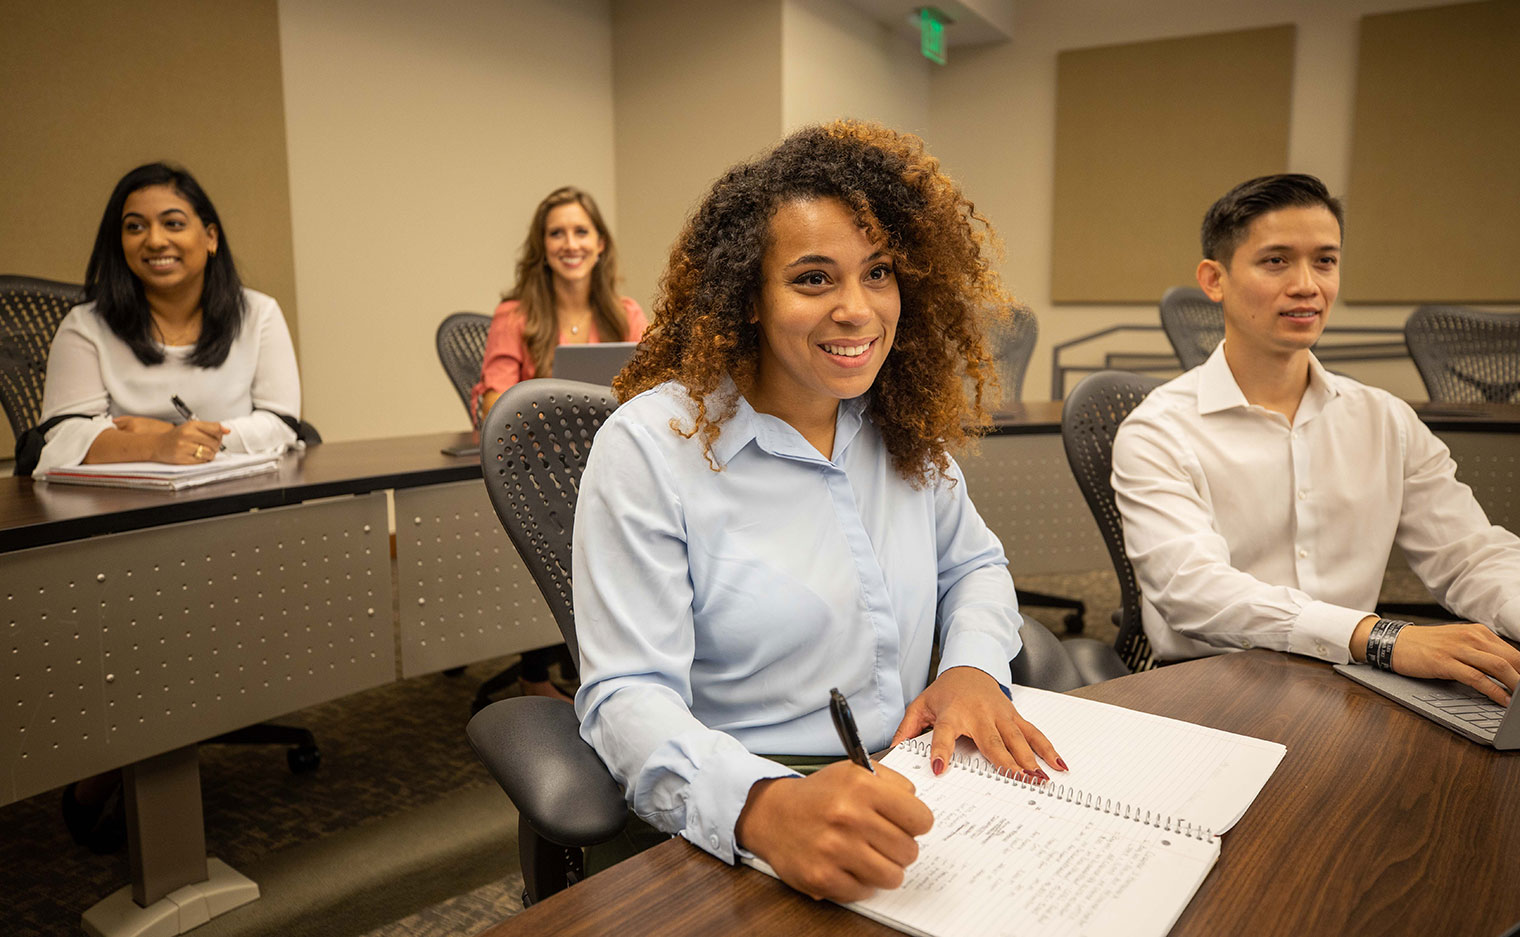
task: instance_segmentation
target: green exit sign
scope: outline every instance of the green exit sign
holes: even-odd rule
[[[940,65],[946,64],[945,26],[951,21],[945,14],[931,7],[924,7],[919,9],[919,22],[921,37],[921,52],[923,56]]]

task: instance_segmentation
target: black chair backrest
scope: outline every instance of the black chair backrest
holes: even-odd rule
[[[436,331],[435,342],[440,362],[464,406],[468,409],[471,391],[480,378],[486,339],[491,320],[490,316],[472,312],[457,312],[446,317]]]
[[[36,425],[40,417],[48,354],[58,326],[67,311],[82,301],[82,286],[22,276],[0,276],[0,400],[15,436]]]
[[[618,405],[609,387],[550,378],[522,381],[501,394],[482,424],[482,469],[492,507],[539,588],[572,654],[578,656],[571,586],[572,529],[580,481],[595,433]]]
[[[1197,366],[1207,360],[1224,336],[1224,323],[1222,307],[1208,299],[1207,295],[1198,287],[1172,287],[1163,295],[1160,305],[1160,320],[1166,335],[1184,371]]]
[[[1026,307],[1014,307],[1007,333],[1000,335],[996,354],[1002,386],[1002,400],[1004,404],[1021,401],[1022,396],[1022,386],[1038,337],[1038,326],[1035,314]]]
[[[1404,327],[1406,345],[1424,383],[1430,400],[1438,402],[1514,402],[1520,399],[1520,313],[1487,312],[1465,307],[1425,305],[1413,310]]]
[[[1139,589],[1124,547],[1122,520],[1117,507],[1111,480],[1113,443],[1119,425],[1153,389],[1163,383],[1162,379],[1128,372],[1108,370],[1092,374],[1078,384],[1064,402],[1062,416],[1062,437],[1066,456],[1079,487],[1101,531],[1121,588],[1121,616],[1115,650],[1133,672],[1149,669],[1155,662],[1141,623]]]

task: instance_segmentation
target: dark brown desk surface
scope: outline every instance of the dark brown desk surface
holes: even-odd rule
[[[1325,663],[1257,650],[1177,665],[1075,691],[1078,695],[1282,742],[1288,755],[1238,825],[1223,836],[1221,857],[1171,933],[1172,937],[1211,935],[1464,935],[1495,937],[1520,919],[1520,753],[1500,753],[1472,743],[1336,675]],[[813,902],[759,872],[726,866],[682,840],[673,840],[567,890],[485,932],[484,937],[630,934],[889,935],[895,932],[830,904]]]
[[[59,484],[38,483],[29,478],[0,478],[0,552],[239,512],[257,508],[271,508],[320,498],[481,478],[478,455],[455,457],[442,455],[441,448],[469,442],[470,434],[457,432],[315,445],[283,456],[277,472],[171,492]]]

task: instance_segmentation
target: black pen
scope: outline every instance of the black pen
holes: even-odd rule
[[[831,715],[840,738],[851,761],[874,774],[874,768],[864,747],[847,701],[836,687],[830,690],[830,703]]]
[[[171,403],[183,420],[189,421],[195,419],[194,413],[177,394],[171,396]]]

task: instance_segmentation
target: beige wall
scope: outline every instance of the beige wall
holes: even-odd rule
[[[556,186],[575,183],[596,195],[617,231],[613,177],[611,14],[607,0],[443,0],[425,5],[403,0],[283,0],[280,10],[298,296],[303,310],[301,351],[306,414],[330,441],[469,428],[468,419],[437,361],[432,338],[441,318],[457,310],[491,311],[512,280],[516,255],[537,202]]]
[[[1011,290],[1032,306],[1040,320],[1041,338],[1025,384],[1026,399],[1048,399],[1050,345],[1112,325],[1133,322],[1156,323],[1156,312],[1150,306],[1053,305],[1050,290],[1056,55],[1061,50],[1292,23],[1298,26],[1289,145],[1289,170],[1317,173],[1337,194],[1345,191],[1349,167],[1358,17],[1370,13],[1435,5],[1437,0],[1247,0],[1171,0],[1165,3],[1136,3],[1131,0],[1019,0],[1013,40],[994,46],[954,50],[949,65],[932,77],[930,146],[1000,230],[1008,249],[1002,271]],[[1346,367],[1352,375],[1384,385],[1404,396],[1423,398],[1423,388],[1411,364],[1399,363]],[[1340,306],[1331,324],[1401,325],[1410,306]],[[1102,350],[1167,350],[1160,335],[1118,339],[1085,358],[1068,356],[1069,362],[1098,361]],[[1345,291],[1356,292],[1355,205],[1349,205]],[[1207,114],[1199,114],[1199,134],[1207,134]]]
[[[649,309],[671,245],[690,209],[714,179],[730,166],[771,144],[782,130],[781,0],[735,3],[698,0],[616,0],[613,6],[617,195],[619,248],[624,261],[625,291]]]
[[[838,0],[786,0],[782,5],[782,121],[786,132],[807,124],[848,117],[877,121],[901,130],[923,134],[929,129],[929,91],[933,66],[909,39]]]
[[[294,333],[297,328],[276,7],[274,0],[243,0],[179,6],[170,17],[145,17],[143,5],[115,0],[61,0],[42,4],[0,0],[0,221],[0,272],[81,283],[102,210],[115,184],[131,167],[162,158],[182,163],[194,173],[215,202],[245,282],[274,296],[282,305]],[[0,420],[0,457],[8,458],[12,447],[8,425]]]

